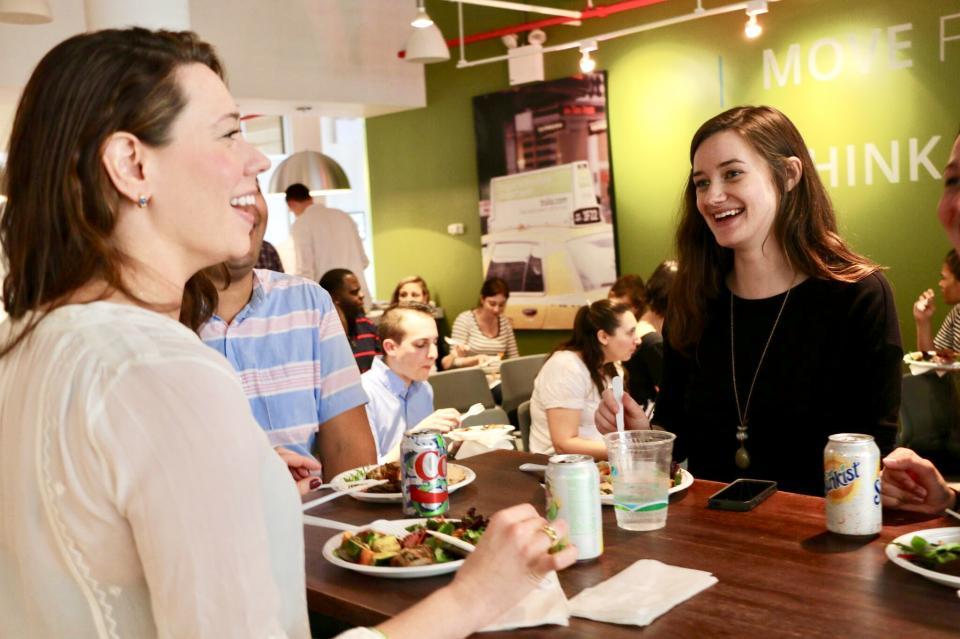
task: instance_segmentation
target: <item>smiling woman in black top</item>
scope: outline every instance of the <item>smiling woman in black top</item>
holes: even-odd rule
[[[653,423],[677,434],[674,457],[688,460],[693,475],[726,482],[740,476],[777,480],[783,490],[823,495],[822,451],[829,433],[860,432],[875,436],[882,451],[889,450],[895,435],[899,403],[901,343],[892,293],[878,266],[850,250],[838,234],[833,208],[801,136],[788,117],[771,107],[738,107],[717,115],[699,128],[691,144],[691,176],[685,191],[682,217],[677,233],[678,271],[666,320],[663,381]],[[649,427],[633,402],[628,402],[631,428]],[[597,425],[602,430],[611,422],[606,402],[597,413]]]

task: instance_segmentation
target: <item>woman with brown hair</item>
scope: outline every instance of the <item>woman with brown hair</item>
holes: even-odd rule
[[[636,347],[636,321],[629,306],[604,299],[580,308],[576,315],[571,338],[554,349],[536,377],[530,405],[531,421],[530,452],[547,454],[560,453],[589,454],[598,459],[606,459],[606,447],[594,423],[594,415],[603,392],[614,376],[620,374],[619,363],[630,359]]]
[[[450,354],[443,361],[444,369],[467,367],[481,365],[497,359],[517,357],[519,353],[512,326],[504,313],[510,291],[506,281],[498,277],[491,277],[485,281],[481,287],[479,305],[475,308],[461,312],[454,321],[451,336],[454,347]]]
[[[301,505],[295,485],[254,420],[240,382],[230,365],[192,332],[215,307],[215,290],[199,271],[249,251],[256,177],[270,162],[240,137],[238,108],[221,80],[221,67],[211,47],[191,34],[129,29],[80,34],[56,46],[40,61],[24,90],[13,124],[3,190],[9,195],[0,222],[0,243],[9,263],[2,299],[10,317],[0,328],[0,592],[0,637],[308,637]],[[576,551],[547,555],[552,532],[529,505],[497,514],[483,541],[451,585],[381,626],[394,637],[463,636],[484,625],[535,586],[529,580],[571,563]],[[357,630],[355,636],[380,636],[369,630]]]
[[[688,458],[693,475],[725,482],[742,475],[777,480],[781,489],[822,495],[822,451],[829,433],[857,432],[875,435],[882,451],[890,450],[896,430],[900,393],[901,343],[892,293],[878,266],[849,249],[839,235],[832,205],[800,133],[785,115],[770,107],[737,107],[708,120],[695,134],[690,147],[691,172],[677,235],[678,269],[666,320],[663,382],[653,423],[677,434],[675,459]],[[625,400],[628,424],[646,428],[646,421],[636,404]],[[610,428],[610,408],[606,399],[597,424],[604,430]]]

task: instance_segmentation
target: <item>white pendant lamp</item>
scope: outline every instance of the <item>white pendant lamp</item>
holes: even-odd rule
[[[411,23],[413,30],[405,46],[405,61],[422,64],[446,61],[450,59],[450,53],[442,33],[427,14],[422,0],[418,0],[417,7],[417,15]]]
[[[143,0],[84,0],[84,6],[87,29],[93,31],[110,28],[124,28],[132,26],[138,26],[150,29],[187,30],[191,28],[190,19],[189,0],[164,0],[160,2]]]
[[[0,0],[0,22],[24,25],[50,23],[53,18],[48,0]]]
[[[297,183],[305,184],[312,195],[321,195],[350,190],[351,186],[344,170],[336,161],[324,154],[314,151],[301,151],[292,154],[277,167],[272,176],[269,189],[269,193],[282,193],[291,185]]]

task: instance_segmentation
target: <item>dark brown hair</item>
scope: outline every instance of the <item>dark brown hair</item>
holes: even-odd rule
[[[647,304],[646,295],[646,288],[642,279],[639,275],[633,274],[627,274],[619,277],[610,289],[609,294],[618,298],[626,298],[635,316],[639,318],[644,311]]]
[[[418,284],[422,290],[425,304],[429,302],[431,298],[429,289],[425,280],[421,277],[417,275],[413,275],[404,278],[399,281],[396,286],[391,297],[391,305],[395,305],[399,304],[399,295],[402,287],[407,284],[414,283]]]
[[[877,265],[852,251],[839,235],[832,205],[800,133],[783,113],[769,106],[732,108],[706,121],[693,136],[690,148],[690,161],[692,166],[696,151],[705,140],[718,133],[729,130],[735,131],[766,160],[779,196],[779,205],[772,231],[793,268],[811,277],[848,282],[858,281],[879,269]],[[696,187],[690,173],[684,192],[680,223],[676,235],[678,271],[670,299],[670,310],[666,318],[671,346],[688,354],[699,340],[704,327],[706,302],[719,296],[725,276],[733,268],[733,251],[718,244],[698,209]],[[797,157],[802,163],[802,174],[798,183],[790,191],[786,189],[790,157]]]
[[[576,351],[584,362],[599,393],[604,391],[604,375],[612,377],[618,373],[613,363],[604,364],[604,355],[597,334],[600,329],[613,336],[619,326],[622,315],[632,309],[626,304],[614,303],[607,299],[601,299],[579,309],[575,317],[572,335],[570,339],[556,347],[550,356],[559,351]]]
[[[648,305],[651,311],[662,317],[666,317],[670,293],[674,284],[679,264],[674,260],[667,260],[659,264],[648,280],[646,292]]]
[[[417,313],[425,315],[433,320],[432,309],[427,305],[419,303],[412,303],[403,305],[391,305],[382,315],[378,324],[378,336],[381,342],[390,339],[399,344],[405,338],[405,332],[402,327],[402,320],[409,313]]]
[[[187,103],[174,74],[181,65],[201,63],[223,77],[222,68],[212,48],[191,32],[180,33],[133,28],[81,34],[60,43],[43,57],[26,85],[17,110],[11,134],[3,187],[8,197],[0,223],[0,244],[10,267],[3,283],[3,303],[11,318],[20,319],[32,311],[50,311],[64,304],[71,293],[95,278],[104,281],[108,292],[117,291],[135,302],[159,310],[164,310],[140,298],[123,282],[122,271],[132,260],[119,248],[114,237],[120,196],[102,166],[101,151],[108,137],[119,131],[129,132],[148,146],[160,147],[170,142],[170,128]],[[180,314],[181,322],[195,329],[211,315],[217,304],[216,289],[204,274],[196,274],[186,283]],[[2,357],[33,330],[44,314],[40,313],[0,351]]]
[[[945,264],[955,279],[960,280],[960,258],[957,253],[956,249],[951,249],[946,255],[944,259]]]
[[[500,294],[509,299],[510,293],[509,286],[505,280],[499,277],[491,277],[484,282],[481,288],[480,294],[481,300],[490,297]]]

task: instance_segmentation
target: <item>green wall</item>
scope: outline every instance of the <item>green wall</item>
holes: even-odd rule
[[[834,168],[821,168],[821,175],[831,192],[845,238],[859,251],[888,267],[907,348],[916,342],[910,306],[920,291],[936,284],[941,261],[949,246],[936,221],[935,209],[941,185],[920,160],[921,150],[931,142],[927,158],[937,173],[943,168],[960,119],[960,40],[943,43],[946,61],[940,62],[940,17],[960,13],[958,0],[786,0],[770,3],[770,13],[760,17],[765,32],[755,42],[743,37],[744,12],[716,16],[601,43],[597,67],[608,72],[609,117],[621,272],[648,275],[659,261],[671,256],[679,198],[689,169],[688,146],[693,132],[705,119],[735,104],[771,104],[793,118],[821,166],[836,156]],[[427,108],[367,120],[367,141],[378,290],[390,291],[398,278],[415,272],[424,276],[451,317],[474,304],[482,281],[471,97],[508,88],[506,62],[458,70],[454,61],[427,66]],[[670,2],[583,24],[581,28],[555,27],[547,30],[550,45],[686,12],[688,3]],[[467,9],[467,34],[521,20],[523,15]],[[577,73],[577,51],[546,54],[546,80]],[[523,354],[547,350],[565,335],[561,332],[521,332],[518,336]],[[427,7],[446,35],[456,33],[455,4],[433,1]],[[496,41],[468,46],[467,59],[503,54],[503,45]],[[796,54],[800,83],[795,85],[791,66],[784,87],[776,81]],[[466,235],[447,236],[447,224],[464,222]],[[960,34],[960,17],[945,22],[946,34]],[[899,167],[898,181],[893,184],[883,171]],[[909,48],[890,48],[889,41],[910,43]],[[770,87],[763,85],[765,54]],[[867,164],[872,168],[873,184],[866,184]],[[898,163],[893,162],[892,142],[898,147]],[[939,301],[936,324],[946,312]],[[727,2],[703,2],[707,9]],[[910,23],[910,29],[887,29]]]

